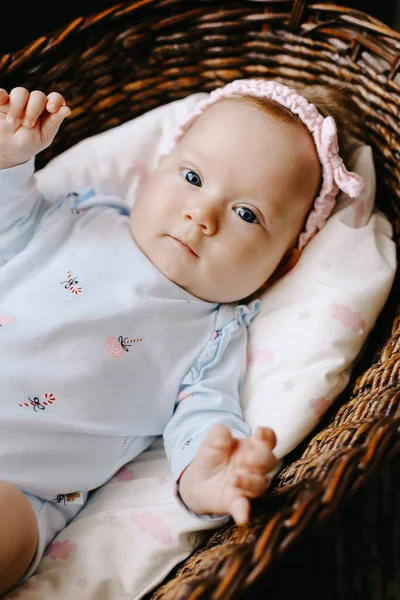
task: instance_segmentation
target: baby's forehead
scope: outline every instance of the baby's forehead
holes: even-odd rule
[[[304,125],[295,118],[289,119],[282,113],[283,107],[274,102],[271,107],[254,98],[239,96],[228,98],[223,98],[205,108],[192,124],[191,129],[196,125],[201,128],[206,126],[206,124],[211,123],[213,127],[220,125],[223,127],[227,122],[232,123],[237,126],[242,122],[249,119],[260,120],[268,124],[272,127],[278,127],[283,124],[292,129],[306,129]]]
[[[270,177],[274,175],[292,177],[297,170],[301,174],[307,168],[313,167],[319,170],[319,161],[311,135],[305,130],[294,123],[283,122],[262,111],[259,107],[234,100],[224,99],[206,109],[184,135],[178,145],[178,151],[192,153],[204,161],[211,160],[214,165],[232,164],[241,170],[253,171],[254,177],[261,167]]]
[[[194,122],[184,135],[181,141],[186,145],[194,141],[198,147],[205,147],[210,151],[217,143],[221,146],[225,145],[238,151],[242,150],[243,146],[248,150],[267,151],[273,147],[276,152],[288,151],[290,156],[296,158],[300,151],[307,147],[308,152],[316,156],[316,149],[311,135],[304,125],[299,125],[298,121],[283,119],[259,105],[249,99],[225,98],[206,108]],[[295,153],[295,148],[299,149]]]

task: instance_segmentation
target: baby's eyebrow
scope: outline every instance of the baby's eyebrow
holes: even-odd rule
[[[204,163],[208,162],[208,158],[207,154],[199,150],[194,149],[188,149],[184,148],[186,149],[182,149],[182,157],[190,160],[194,162],[198,161]]]

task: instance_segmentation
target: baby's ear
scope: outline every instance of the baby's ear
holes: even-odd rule
[[[288,273],[297,263],[300,257],[300,252],[298,248],[294,247],[287,251],[281,260],[274,272],[268,280],[266,284],[265,288],[269,287],[279,279]]]
[[[300,251],[297,247],[293,247],[293,248],[287,251],[281,261],[277,269],[279,272],[279,277],[282,277],[295,267],[300,257]]]

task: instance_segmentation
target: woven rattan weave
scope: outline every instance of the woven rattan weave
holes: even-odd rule
[[[155,107],[198,91],[208,91],[235,78],[261,76],[276,79],[289,85],[295,83],[347,82],[363,117],[366,138],[374,152],[378,177],[378,202],[393,223],[398,247],[400,242],[400,86],[395,77],[400,73],[400,34],[365,13],[333,4],[300,0],[244,0],[213,2],[206,0],[140,0],[122,3],[88,18],[78,18],[63,28],[42,37],[17,52],[0,57],[0,86],[9,89],[18,85],[47,92],[57,90],[64,94],[73,111],[53,145],[37,157],[37,169],[81,139],[123,123]],[[368,482],[399,450],[400,400],[399,277],[349,386],[310,437],[287,460],[269,496],[254,503],[254,517],[248,526],[240,528],[229,525],[213,534],[207,543],[173,573],[170,579],[147,597],[153,600],[207,600],[269,597],[267,584],[282,557],[295,553],[305,535],[317,525],[329,521],[345,500]]]

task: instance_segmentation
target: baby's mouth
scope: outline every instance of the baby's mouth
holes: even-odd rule
[[[178,238],[171,236],[172,239],[184,250],[189,254],[190,254],[198,258],[199,258],[198,254],[193,250],[193,248],[182,240]]]

